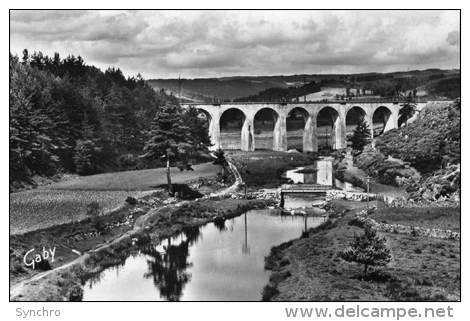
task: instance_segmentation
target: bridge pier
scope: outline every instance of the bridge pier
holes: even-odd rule
[[[209,134],[211,141],[211,142],[214,145],[209,148],[211,150],[216,150],[220,148],[221,148],[220,141],[220,118],[218,117],[212,117],[209,121]]]
[[[254,132],[254,117],[245,117],[245,118],[241,132],[241,150],[246,151],[254,151],[255,149]]]
[[[398,128],[398,115],[399,111],[398,109],[396,110],[392,110],[388,120],[385,126],[384,131],[384,132],[388,131],[392,129]]]
[[[332,149],[342,149],[347,147],[346,136],[346,118],[344,117],[340,114],[335,124],[336,129],[335,132],[335,141],[336,145],[332,147],[334,148]]]
[[[303,137],[303,146],[304,152],[305,152],[309,151],[314,152],[318,151],[317,132],[317,124],[316,119],[313,115],[309,115],[306,121]]]
[[[287,129],[286,124],[287,120],[287,116],[284,112],[280,114],[275,116],[275,126],[273,132],[273,150],[278,151],[287,151]]]

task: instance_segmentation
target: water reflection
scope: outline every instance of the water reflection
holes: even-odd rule
[[[305,228],[305,217],[281,215],[281,210],[252,210],[242,216],[197,228],[189,229],[177,236],[163,242],[157,246],[146,247],[134,257],[127,258],[125,266],[121,266],[118,275],[112,270],[105,270],[96,281],[92,288],[85,286],[83,301],[157,301],[161,300],[178,301],[257,301],[261,299],[260,291],[268,283],[269,271],[264,271],[264,257],[269,254],[271,247],[300,236]],[[307,216],[307,229],[319,224],[323,219]]]
[[[244,234],[245,238],[244,239],[244,243],[242,246],[242,253],[245,254],[250,254],[250,248],[248,242],[248,232],[247,217],[247,213],[245,213],[244,216],[244,229],[245,233]]]
[[[352,184],[347,182],[343,182],[335,178],[333,174],[333,159],[325,159],[323,160],[319,160],[314,162],[312,166],[305,167],[301,167],[291,170],[287,171],[285,176],[293,181],[294,184],[317,184],[321,185],[332,186],[348,191],[362,191],[362,189],[357,187]],[[312,169],[317,171],[310,173],[298,173],[299,170],[303,170],[306,169]]]
[[[178,245],[172,244],[172,238],[166,239],[166,245],[162,245],[157,247],[149,247],[142,250],[143,254],[147,255],[148,272],[144,274],[144,278],[152,279],[155,286],[159,291],[161,297],[169,301],[179,301],[183,295],[183,291],[186,285],[191,279],[191,274],[186,270],[193,265],[188,261],[189,255],[189,247],[196,243],[201,235],[199,227],[192,227],[184,230],[180,237]]]
[[[295,183],[316,184],[333,186],[333,160],[328,159],[324,160],[315,161],[313,165],[308,167],[303,167],[292,170],[286,171],[286,177],[290,179]],[[314,172],[308,173],[297,173],[297,171],[305,169],[315,170]]]
[[[226,221],[223,219],[219,219],[221,220],[215,220],[213,223],[216,228],[221,232],[223,232],[227,230],[227,226],[226,228],[225,223]]]

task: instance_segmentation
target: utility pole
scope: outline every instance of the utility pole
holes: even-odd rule
[[[325,127],[325,149],[329,148],[328,147],[328,127]]]
[[[304,75],[304,102],[306,102],[306,90],[307,92],[306,83],[306,78]]]
[[[367,214],[369,214],[369,189],[370,181],[371,177],[367,176],[368,177],[365,177],[367,185]]]

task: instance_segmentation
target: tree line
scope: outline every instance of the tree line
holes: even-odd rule
[[[315,82],[316,81],[312,81],[302,86],[292,86],[285,88],[277,87],[273,88],[269,88],[265,90],[261,91],[256,95],[251,95],[247,97],[238,98],[234,99],[234,102],[277,102],[290,101],[295,98],[317,92],[321,91],[321,87],[320,84]]]
[[[155,117],[162,109],[171,110],[175,117],[184,117],[185,123],[192,125],[187,128],[191,137],[200,137],[207,126],[195,110],[183,111],[173,96],[165,94],[164,89],[156,93],[139,73],[136,77],[125,77],[119,68],[109,68],[104,72],[93,66],[88,66],[81,57],[70,55],[62,60],[58,52],[52,57],[44,56],[41,52],[30,54],[24,49],[22,59],[10,52],[9,63],[10,89],[9,93],[10,107],[9,117],[10,133],[9,150],[10,186],[33,183],[32,178],[36,175],[50,177],[60,173],[69,172],[84,175],[114,171],[147,168],[165,164],[166,160],[157,160],[140,157],[151,136],[151,127]],[[188,151],[187,157],[195,157],[195,153]]]

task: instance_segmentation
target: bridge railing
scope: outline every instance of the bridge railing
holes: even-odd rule
[[[184,103],[180,105],[211,105],[215,106],[226,105],[235,105],[258,104],[286,105],[305,104],[313,104],[336,103],[342,104],[359,103],[403,103],[407,101],[409,97],[405,97],[399,96],[401,97],[357,97],[350,99],[326,99],[311,101],[304,101],[300,99],[299,101],[289,101],[267,102],[224,102],[202,103]],[[430,101],[452,101],[451,99],[430,97],[426,96],[420,97],[413,97],[413,102],[418,103],[426,103]]]

